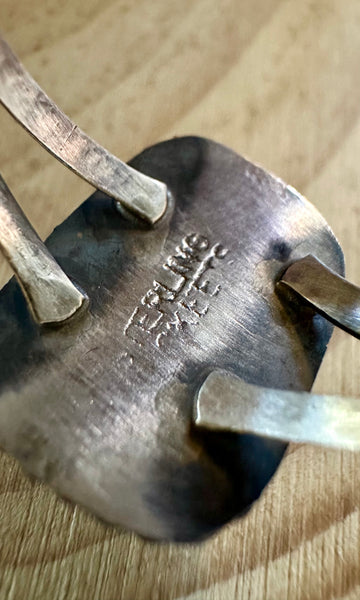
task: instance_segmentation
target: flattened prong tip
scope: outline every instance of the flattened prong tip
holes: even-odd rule
[[[196,426],[202,426],[202,421],[201,404],[200,406],[201,400],[198,392],[195,397],[195,401],[193,411],[193,421]]]
[[[63,306],[54,310],[48,306],[46,308],[46,313],[40,314],[37,309],[38,307],[33,304],[33,300],[29,297],[28,300],[29,304],[35,319],[40,326],[53,326],[65,324],[74,318],[83,314],[87,309],[89,305],[89,297],[69,280],[65,296],[62,298]],[[60,296],[59,290],[55,285],[54,292],[54,296]]]
[[[302,298],[318,312],[334,324],[356,337],[360,338],[360,288],[345,279],[337,273],[333,271],[313,255],[307,255],[289,265],[276,284],[276,290],[289,289]]]
[[[224,427],[221,421],[221,403],[216,401],[216,399],[221,397],[221,390],[229,375],[226,371],[218,370],[214,370],[207,377],[196,394],[193,412],[193,418],[194,424],[198,427],[205,428],[211,430],[219,430],[224,429]],[[225,429],[229,429],[226,425]]]
[[[165,183],[154,179],[148,187],[153,189],[147,189],[144,193],[140,193],[133,197],[131,204],[128,204],[118,198],[115,198],[115,205],[120,213],[124,213],[124,209],[134,214],[148,222],[152,226],[163,217],[166,211],[168,204],[168,189]]]
[[[0,250],[3,254],[13,269],[34,318],[39,325],[61,324],[76,314],[87,305],[87,297],[69,278],[65,273],[36,233],[4,181],[0,174]]]

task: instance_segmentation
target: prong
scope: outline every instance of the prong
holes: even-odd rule
[[[86,296],[80,292],[63,271],[37,235],[0,175],[0,248],[13,269],[36,320],[40,324],[58,324],[68,319],[76,313],[87,300]]]
[[[125,164],[81,131],[52,101],[30,76],[4,40],[0,35],[0,101],[4,106],[47,150],[68,167],[98,189],[102,190],[131,212],[153,224],[161,218],[167,208],[167,188],[165,184],[141,173]]]
[[[196,425],[207,429],[254,434],[288,442],[317,444],[360,451],[360,400],[335,396],[323,396],[304,392],[288,391],[265,388],[247,383],[240,378],[226,371],[213,371],[204,382],[196,397],[194,419]]]
[[[355,337],[360,337],[360,289],[330,269],[311,254],[290,265],[277,284],[278,289],[287,288],[294,291],[309,303],[326,318]]]

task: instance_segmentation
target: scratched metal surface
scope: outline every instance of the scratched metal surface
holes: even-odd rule
[[[98,191],[49,236],[48,245],[67,274],[87,292],[91,303],[89,315],[58,330],[39,330],[33,323],[14,279],[0,293],[0,357],[2,365],[0,407],[0,444],[18,459],[26,470],[55,487],[60,494],[84,505],[104,520],[157,539],[194,540],[203,537],[248,508],[262,490],[280,462],[286,445],[248,436],[212,433],[201,436],[190,428],[194,394],[212,368],[227,369],[251,383],[293,390],[310,390],[333,327],[309,308],[295,302],[285,308],[274,292],[274,282],[291,260],[312,253],[334,270],[343,274],[343,254],[324,220],[313,206],[284,184],[222,146],[200,138],[180,138],[151,147],[131,162],[136,168],[167,183],[172,193],[171,205],[165,217],[152,229],[133,218],[127,220],[115,211],[112,201]]]

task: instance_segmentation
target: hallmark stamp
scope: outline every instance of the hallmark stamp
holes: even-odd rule
[[[213,273],[219,261],[223,260],[229,251],[219,244],[211,245],[207,238],[198,234],[191,234],[184,237],[175,250],[175,254],[168,257],[162,267],[160,276],[142,298],[139,305],[133,312],[124,330],[125,335],[141,346],[148,340],[153,341],[159,348],[163,343],[165,338],[173,332],[182,330],[188,325],[197,325],[199,321],[208,311],[211,298],[217,296],[221,289],[221,285],[215,281]]]

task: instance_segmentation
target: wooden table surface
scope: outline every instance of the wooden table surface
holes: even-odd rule
[[[3,33],[38,82],[83,129],[121,158],[128,159],[147,145],[175,135],[198,134],[218,140],[280,176],[310,198],[327,219],[344,248],[348,278],[360,284],[360,0],[152,0],[72,0],[24,1],[1,0],[0,25]],[[118,600],[347,599],[360,599],[360,455],[304,446],[291,446],[274,479],[249,514],[203,544],[194,546],[158,545],[141,540],[135,535],[106,528],[85,512],[57,498],[50,489],[24,476],[14,460],[2,454],[0,462],[0,600]],[[43,238],[91,193],[91,188],[57,163],[2,110],[0,114],[0,171]],[[360,395],[359,342],[339,331],[335,332],[314,388],[319,392]],[[1,262],[1,283],[10,273]]]

